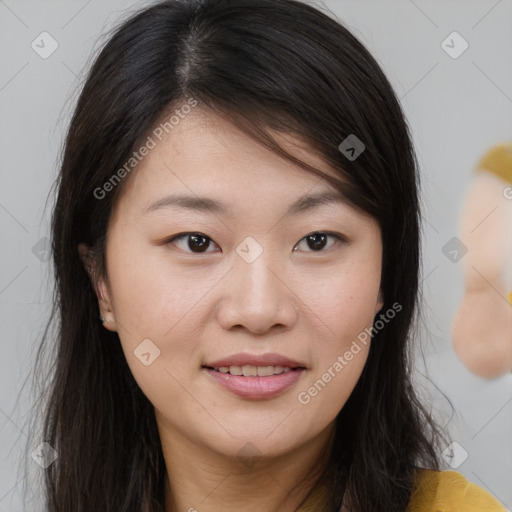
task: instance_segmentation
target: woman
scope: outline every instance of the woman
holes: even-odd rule
[[[53,223],[53,245],[60,324],[54,377],[46,407],[45,438],[60,456],[46,471],[48,511],[326,511],[420,511],[442,510],[504,510],[492,497],[454,472],[438,472],[436,425],[419,403],[410,382],[409,333],[416,311],[419,261],[417,174],[411,139],[400,106],[384,74],[363,46],[341,25],[312,7],[292,0],[187,0],[162,2],[133,16],[116,31],[93,64],[78,102],[66,140]]]

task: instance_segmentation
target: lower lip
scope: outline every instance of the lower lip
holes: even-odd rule
[[[266,399],[275,397],[296,384],[303,374],[305,370],[301,369],[294,370],[277,375],[260,377],[261,376],[248,376],[250,377],[232,375],[228,373],[224,373],[210,369],[204,368],[208,374],[227,390],[236,395],[243,398],[256,399]]]

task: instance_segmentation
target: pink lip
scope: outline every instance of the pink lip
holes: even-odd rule
[[[293,368],[305,368],[304,364],[290,359],[279,354],[274,353],[270,353],[259,355],[255,355],[240,353],[229,357],[209,363],[203,365],[204,367],[215,368],[234,366],[242,366],[246,365],[257,366],[281,366]]]
[[[261,376],[237,376],[220,372],[206,367],[205,371],[218,383],[232,393],[243,398],[256,399],[267,399],[272,398],[280,394],[295,384],[303,374],[305,370],[304,368],[297,369],[277,375],[260,377]],[[265,366],[263,363],[258,366]],[[232,363],[227,366],[235,365]]]
[[[270,353],[259,355],[254,355],[243,353],[239,353],[226,358],[205,364],[203,367],[207,373],[226,389],[236,395],[244,398],[259,399],[271,398],[280,394],[293,385],[299,380],[305,369],[305,365],[302,363],[276,353]],[[244,365],[257,366],[280,366],[292,368],[292,371],[277,375],[260,377],[261,376],[249,376],[249,377],[226,374],[213,369],[216,368],[235,366],[246,366]]]

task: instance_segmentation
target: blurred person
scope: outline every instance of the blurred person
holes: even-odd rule
[[[469,370],[482,377],[494,378],[512,370],[512,143],[495,145],[479,160],[467,192],[461,214],[460,238],[467,247],[467,252],[462,259],[464,279],[464,295],[454,318],[452,329],[453,345],[459,357]]]

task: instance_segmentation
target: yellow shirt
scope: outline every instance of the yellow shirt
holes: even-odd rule
[[[438,471],[420,469],[418,473],[418,485],[413,492],[408,506],[405,512],[507,512],[505,508],[491,495],[481,488],[465,479],[462,475],[454,471]],[[316,489],[305,503],[297,512],[325,512],[325,506],[327,498],[327,489],[325,485]]]

